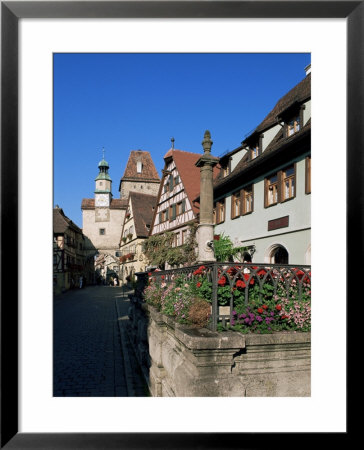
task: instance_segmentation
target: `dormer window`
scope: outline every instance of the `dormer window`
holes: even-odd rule
[[[221,161],[220,159],[220,178],[224,178],[228,176],[231,172],[231,162],[232,158],[231,157],[227,158],[224,157]]]
[[[223,178],[229,175],[229,167],[227,166],[221,168],[221,173]]]
[[[259,143],[256,143],[255,145],[250,148],[250,158],[251,160],[256,158],[259,154],[260,153],[259,150]]]
[[[296,116],[287,122],[287,137],[288,137],[294,134],[300,130],[301,123],[300,116],[298,115]]]
[[[137,161],[137,173],[142,173],[142,163],[141,161]]]

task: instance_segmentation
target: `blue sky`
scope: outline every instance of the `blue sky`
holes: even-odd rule
[[[93,198],[99,162],[102,158],[102,148],[105,148],[105,158],[110,166],[109,173],[113,181],[112,188],[114,198],[119,198],[118,188],[130,151],[140,149],[150,152],[159,174],[164,165],[163,156],[171,146],[171,137],[175,137],[175,148],[198,153],[202,152],[201,144],[205,130],[210,130],[213,143],[212,154],[218,156],[239,146],[241,142],[264,118],[283,95],[305,77],[304,69],[310,62],[310,54],[54,54],[54,205],[58,204],[69,218],[82,228],[82,213],[80,209],[82,198]]]

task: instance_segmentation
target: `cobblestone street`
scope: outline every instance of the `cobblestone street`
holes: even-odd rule
[[[54,297],[54,321],[53,362],[54,366],[53,385],[54,396],[85,396],[89,397],[140,396],[149,396],[148,389],[139,369],[134,353],[129,343],[125,325],[128,319],[129,298],[122,288],[105,286],[90,286],[83,289],[75,289]]]

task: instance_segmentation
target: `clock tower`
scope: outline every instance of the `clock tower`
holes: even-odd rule
[[[99,174],[95,180],[95,207],[110,207],[111,199],[112,198],[111,185],[112,181],[108,173],[109,166],[107,162],[104,158],[99,162],[98,166],[99,170]]]

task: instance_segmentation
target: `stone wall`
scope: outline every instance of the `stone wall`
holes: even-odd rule
[[[119,245],[121,234],[121,229],[125,214],[125,209],[109,209],[109,221],[95,221],[95,210],[83,210],[83,233],[89,240],[91,242],[92,248],[96,248],[100,253],[109,253],[119,249]],[[101,228],[105,229],[105,235],[100,235],[99,230]]]
[[[122,181],[121,185],[120,196],[121,199],[127,199],[130,192],[138,192],[143,194],[154,195],[154,196],[158,195],[160,185],[159,181],[154,182],[150,181],[140,181],[136,180],[134,181]]]
[[[140,304],[136,298],[132,296],[130,312],[131,323],[129,334],[152,396],[165,397],[210,397],[214,396],[247,397],[273,397],[310,396],[310,333],[279,333],[263,335],[246,335],[236,332],[217,333],[206,329],[199,329],[176,323],[170,318],[160,313],[154,308],[145,304]]]

